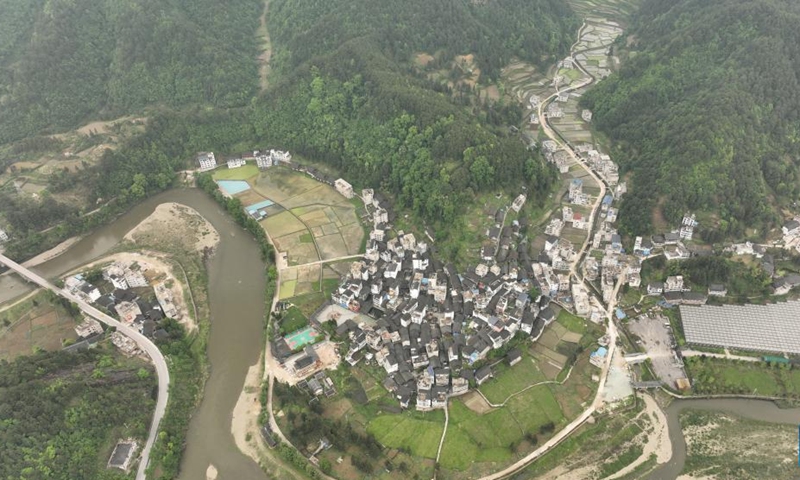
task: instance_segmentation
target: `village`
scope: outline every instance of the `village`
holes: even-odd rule
[[[72,294],[114,316],[122,322],[135,328],[145,336],[157,340],[170,336],[163,327],[163,322],[168,319],[185,322],[191,322],[186,311],[181,289],[173,275],[161,265],[151,265],[145,257],[132,260],[128,259],[112,261],[98,270],[91,270],[91,275],[95,278],[89,278],[86,272],[68,276],[64,281],[64,289]],[[104,330],[97,320],[86,317],[74,328],[79,338],[69,349],[78,349],[85,348],[102,338]],[[125,356],[133,356],[141,354],[135,342],[120,332],[112,332],[110,336],[111,341]]]

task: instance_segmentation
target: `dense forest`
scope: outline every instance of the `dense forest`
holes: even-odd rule
[[[717,241],[728,236],[742,236],[746,229],[768,227],[777,220],[773,206],[797,200],[800,189],[797,160],[800,153],[800,39],[800,3],[783,0],[645,0],[636,16],[627,37],[618,42],[619,49],[630,43],[631,57],[617,74],[604,81],[585,95],[583,104],[594,111],[593,123],[617,143],[617,158],[623,169],[633,172],[632,191],[623,203],[621,217],[627,234],[643,234],[652,229],[653,208],[658,204],[667,220],[674,226],[686,210],[708,211],[716,224],[701,225],[706,240]]]
[[[113,447],[119,439],[131,436],[145,439],[154,406],[155,377],[149,366],[142,362],[124,359],[113,352],[97,349],[76,353],[58,352],[42,353],[29,357],[21,357],[13,362],[0,362],[0,479],[91,479],[106,480],[128,478],[121,470],[107,470],[105,465]]]
[[[407,65],[414,51],[444,52],[448,55],[475,53],[477,62],[489,79],[514,55],[540,63],[550,61],[567,52],[579,22],[562,2],[543,0],[529,2],[515,1],[487,4],[449,0],[426,2],[377,3],[365,1],[280,1],[271,2],[268,24],[274,48],[274,66],[281,76],[273,88],[258,100],[250,112],[255,138],[266,143],[282,145],[307,157],[332,165],[357,186],[377,187],[392,195],[397,205],[419,217],[444,236],[459,218],[464,203],[480,192],[501,189],[517,194],[522,186],[529,187],[533,201],[545,197],[556,177],[538,156],[527,151],[516,135],[508,133],[507,125],[488,125],[453,103],[450,97],[431,89],[428,83],[413,75]]]
[[[67,189],[79,185],[89,193],[88,205],[112,203],[100,212],[40,234],[47,221],[29,221],[16,214],[8,217],[15,240],[9,247],[9,255],[22,259],[67,236],[78,234],[145,197],[172,185],[176,174],[197,151],[206,150],[228,153],[270,146],[287,149],[307,158],[332,165],[358,187],[379,187],[392,196],[397,205],[432,227],[442,238],[460,218],[464,204],[478,193],[503,189],[515,195],[525,186],[532,202],[545,198],[558,175],[502,124],[488,124],[415,75],[408,65],[410,54],[418,49],[467,53],[481,46],[476,61],[490,72],[515,54],[543,62],[566,53],[578,20],[559,1],[507,2],[501,7],[446,0],[407,5],[398,10],[394,29],[377,28],[389,20],[376,14],[371,2],[317,2],[310,0],[291,3],[277,1],[270,5],[269,25],[276,68],[271,88],[242,108],[226,109],[186,108],[153,113],[145,133],[117,149],[107,151],[98,166],[73,174],[59,174],[50,188]],[[303,33],[309,28],[314,32],[314,42]],[[63,208],[65,216],[83,214]],[[380,8],[393,12],[396,6],[387,4]],[[255,76],[240,68],[241,77]],[[238,30],[253,27],[245,21]],[[24,205],[33,215],[35,205]],[[242,12],[226,14],[236,19]],[[37,202],[44,214],[45,203]],[[520,43],[512,49],[507,42]]]
[[[223,9],[215,0],[2,0],[0,20],[0,144],[45,130],[73,127],[86,120],[127,114],[148,105],[180,106],[199,103],[224,107],[245,105],[258,89],[256,57],[259,51],[255,34],[263,6],[260,0],[230,0]]]
[[[382,53],[395,60],[404,61],[417,52],[441,52],[448,58],[462,54],[475,54],[479,66],[488,78],[496,79],[501,69],[515,56],[542,66],[553,62],[556,54],[565,54],[569,49],[580,23],[566,3],[560,0],[506,0],[502,2],[467,2],[463,0],[409,0],[401,2],[376,2],[368,0],[273,0],[270,5],[269,28],[273,42],[277,45],[273,65],[283,71],[288,71],[311,59],[328,56],[331,52],[357,39],[374,42]]]

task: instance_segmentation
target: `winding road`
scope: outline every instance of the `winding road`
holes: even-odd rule
[[[148,437],[142,452],[135,480],[145,480],[147,467],[149,462],[149,456],[156,438],[160,422],[164,415],[168,401],[170,377],[166,361],[159,349],[148,338],[129,326],[101,312],[84,301],[66,290],[58,288],[47,280],[1,254],[0,255],[0,262],[27,280],[40,286],[76,304],[84,314],[116,329],[134,341],[140,349],[150,357],[155,367],[158,380],[158,395],[155,409]]]
[[[616,350],[617,331],[613,316],[617,295],[622,283],[621,278],[617,281],[612,299],[606,307],[606,315],[609,336],[608,353],[600,375],[599,387],[591,405],[569,424],[537,449],[505,469],[484,477],[480,480],[498,480],[509,476],[523,469],[555,447],[582,425],[603,405],[603,388],[609,373],[612,358]],[[596,80],[577,60],[573,58],[575,66],[587,77],[581,81],[562,90],[558,90],[540,103],[537,112],[542,130],[548,138],[554,141],[561,148],[565,149],[572,159],[578,164],[596,181],[600,188],[600,192],[593,205],[590,216],[587,236],[570,267],[570,276],[584,285],[588,292],[592,291],[585,279],[577,274],[577,268],[587,251],[601,202],[608,188],[605,182],[577,154],[574,149],[555,132],[544,113],[546,107],[561,93],[566,93],[586,87]],[[571,55],[575,54],[575,49],[580,42],[586,23],[579,30],[579,40],[573,45]]]

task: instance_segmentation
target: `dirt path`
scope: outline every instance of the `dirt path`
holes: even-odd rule
[[[264,9],[260,18],[260,25],[257,31],[257,37],[262,40],[262,53],[258,56],[259,68],[259,80],[261,91],[265,91],[268,86],[268,78],[270,71],[270,62],[272,54],[272,49],[270,37],[267,28],[267,17],[269,6],[269,0],[265,0],[264,5]]]

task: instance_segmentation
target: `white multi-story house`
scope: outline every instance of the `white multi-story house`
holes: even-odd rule
[[[132,288],[144,287],[148,286],[148,282],[144,276],[141,272],[128,269],[125,273],[125,280],[129,287]]]
[[[696,216],[693,214],[686,213],[683,218],[680,229],[679,233],[680,237],[687,240],[691,240],[693,235],[693,229],[699,224],[696,220]]]
[[[292,156],[288,151],[283,151],[271,149],[270,152],[270,156],[272,160],[273,164],[277,165],[279,162],[290,163]]]
[[[258,168],[263,169],[269,168],[273,166],[273,161],[272,156],[267,154],[256,151],[254,154]]]
[[[340,179],[335,180],[334,185],[335,189],[346,198],[350,199],[354,197],[354,192],[351,184],[350,184],[342,178],[338,178]]]
[[[235,158],[227,160],[227,167],[230,169],[238,168],[242,167],[246,165],[246,161],[244,159],[240,158]]]
[[[374,190],[372,189],[363,189],[362,192],[362,198],[365,205],[371,204],[374,198]]]
[[[524,204],[526,200],[526,196],[524,194],[520,194],[513,202],[511,206],[511,209],[518,213],[520,211]]]
[[[216,168],[217,164],[215,156],[213,152],[200,152],[197,156],[197,160],[199,164],[201,172],[202,171],[210,170]]]
[[[684,287],[684,280],[682,276],[678,275],[678,276],[668,276],[664,285],[664,292],[679,292],[683,291]]]

